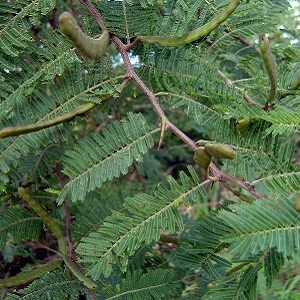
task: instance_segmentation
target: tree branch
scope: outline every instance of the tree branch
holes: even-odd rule
[[[169,129],[194,151],[198,148],[197,144],[171,122],[167,119],[163,110],[160,106],[157,98],[155,94],[150,90],[136,73],[134,70],[129,58],[127,51],[128,45],[123,44],[121,40],[116,36],[112,36],[111,40],[116,46],[120,52],[123,60],[126,71],[126,75],[127,79],[135,82],[140,88],[145,95],[150,101],[153,108],[156,113],[161,120],[165,119],[166,124],[166,128]],[[225,173],[220,170],[212,163],[209,165],[209,169],[218,181],[232,182],[247,190],[257,198],[260,199],[265,198],[260,193],[256,191],[254,186],[239,179]],[[86,6],[91,14],[93,15],[99,25],[102,18],[99,12],[95,13],[95,9],[90,2],[90,6]],[[234,10],[241,1],[232,1],[230,5],[231,9],[235,6]],[[85,0],[85,2],[89,2],[89,0]],[[223,11],[220,15],[225,13]],[[92,5],[93,9],[90,8]]]
[[[86,8],[90,13],[96,21],[99,26],[100,27],[102,31],[108,31],[105,25],[102,17],[99,13],[98,11],[94,6],[89,0],[79,0],[82,5],[86,7]]]

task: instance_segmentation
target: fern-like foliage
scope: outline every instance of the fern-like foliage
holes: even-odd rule
[[[21,136],[9,138],[0,141],[2,151],[0,153],[0,167],[2,172],[1,176],[5,176],[5,180],[9,180],[9,176],[6,176],[6,174],[10,173],[13,167],[13,163],[14,165],[20,164],[20,158],[22,158],[29,153],[33,149],[38,149],[41,147],[57,142],[57,135],[59,132],[61,140],[65,140],[65,136],[62,130],[62,126],[58,126],[57,128],[51,128]]]
[[[45,210],[58,221],[64,236],[46,245],[55,253],[63,252],[65,268],[47,274],[24,286],[7,290],[5,299],[155,299],[259,299],[268,294],[283,300],[295,296],[298,279],[294,266],[284,269],[292,258],[295,263],[300,249],[300,220],[299,207],[300,177],[298,160],[295,153],[300,122],[299,73],[299,36],[297,20],[285,18],[281,12],[291,13],[288,0],[256,0],[246,1],[224,0],[123,0],[83,1],[21,0],[1,2],[0,8],[0,129],[47,122],[68,115],[86,105],[91,109],[74,115],[62,124],[35,132],[0,139],[0,197],[5,202],[0,210],[0,248],[4,254],[10,243],[15,245],[25,240],[37,240],[42,244],[43,222],[25,207],[16,205],[18,187],[26,187],[32,198],[39,197]],[[86,60],[61,32],[57,20],[62,11],[70,11],[85,33],[94,38],[107,27],[110,43],[100,61]],[[147,35],[179,39],[212,20],[229,6],[238,4],[235,11],[219,26],[202,38],[178,47],[148,44],[154,38]],[[236,159],[230,160],[213,158],[208,174],[201,174],[193,159],[193,153],[197,140],[199,145],[213,142],[226,144],[235,149]],[[277,72],[277,91],[272,103],[266,103],[270,89],[270,82],[258,44],[263,34],[268,34]],[[93,286],[85,276],[91,276],[97,286],[93,292],[84,285]],[[276,281],[282,271],[290,274],[285,282]],[[31,247],[19,247],[35,261]],[[250,192],[258,198],[243,203]],[[84,275],[79,273],[68,259],[83,270]],[[49,191],[53,201],[57,195],[58,208],[49,199]],[[248,122],[243,131],[239,126],[244,119]],[[159,151],[154,146],[160,132]],[[101,18],[91,8],[93,4]]]
[[[150,271],[144,274],[140,271],[136,271],[132,273],[128,273],[121,283],[115,287],[107,288],[105,289],[106,299],[126,299],[130,300],[139,299],[170,299],[176,295],[180,289],[182,284],[175,272],[171,270],[158,269],[153,271]]]
[[[132,256],[138,248],[145,243],[149,243],[158,239],[161,229],[168,229],[171,233],[178,229],[182,228],[182,220],[175,206],[185,201],[195,202],[198,197],[205,198],[205,191],[194,170],[190,169],[193,179],[181,172],[181,184],[177,183],[174,179],[170,178],[167,185],[159,185],[152,195],[146,194],[139,194],[134,197],[129,197],[125,200],[124,205],[125,213],[116,212],[111,216],[107,217],[97,231],[90,233],[88,237],[83,238],[76,251],[82,258],[83,261],[92,265],[89,269],[88,273],[96,280],[102,274],[108,276],[111,274],[113,265],[118,263],[121,269],[125,272],[128,261],[128,256]]]
[[[284,264],[285,261],[282,253],[280,253],[274,248],[270,249],[265,256],[264,261],[264,271],[266,279],[266,284],[267,288],[271,288],[272,282],[276,277],[278,274],[280,269]]]
[[[284,257],[289,257],[294,255],[298,251],[300,246],[299,241],[299,236],[300,216],[293,206],[295,200],[280,196],[277,201],[266,200],[262,201],[256,201],[251,205],[246,204],[242,205],[233,205],[229,206],[231,211],[220,211],[219,215],[224,221],[235,229],[235,233],[225,236],[220,240],[231,244],[230,248],[232,254],[238,255],[241,259],[246,258],[251,255],[255,255],[269,248],[276,247],[277,251],[283,254]]]
[[[127,173],[128,167],[132,164],[134,160],[138,161],[142,159],[142,155],[147,152],[147,149],[152,147],[154,143],[152,136],[158,129],[151,129],[147,124],[145,119],[140,115],[129,114],[128,119],[121,122],[115,122],[103,130],[102,134],[92,134],[87,141],[82,142],[72,150],[66,152],[64,163],[64,173],[72,178],[63,189],[57,201],[62,202],[65,197],[69,194],[72,201],[83,200],[87,192],[91,191],[100,186],[106,181]]]
[[[14,207],[9,209],[7,208],[2,208],[0,211],[0,248],[2,251],[9,237],[14,243],[18,243],[25,239],[30,240],[37,240],[39,237],[42,223],[40,219],[36,215],[29,211],[27,211],[19,207]]]
[[[223,237],[232,232],[232,228],[228,226],[219,218],[216,216],[214,217],[206,218],[202,221],[195,224],[191,223],[185,229],[186,234],[182,235],[181,241],[183,245],[177,248],[172,256],[172,261],[179,267],[187,270],[196,269],[201,265],[205,267],[209,275],[213,278],[215,277],[214,268],[210,268],[212,261],[224,267],[230,267],[231,262],[215,254],[225,246],[220,240]]]
[[[293,170],[293,171],[275,174],[266,176],[260,179],[253,181],[253,184],[258,187],[263,189],[264,188],[268,188],[266,189],[274,195],[283,194],[284,194],[288,196],[291,192],[299,192],[300,172],[296,170]]]
[[[14,112],[15,116],[8,118],[3,116],[0,120],[2,126],[17,126],[29,124],[39,121],[47,121],[76,109],[80,105],[88,101],[99,103],[102,101],[102,97],[107,98],[107,96],[117,96],[119,83],[117,79],[103,80],[105,75],[104,72],[96,72],[91,70],[90,76],[87,76],[79,64],[75,72],[68,72],[61,77],[62,88],[58,89],[55,84],[48,84],[48,91],[49,95],[43,91],[37,91],[32,95],[33,99],[30,104],[22,104],[22,99],[10,99],[9,103],[13,108],[15,104],[19,107]],[[1,170],[5,173],[9,173],[11,164],[16,164],[19,157],[27,155],[32,148],[38,148],[41,146],[47,146],[56,142],[58,138],[56,133],[60,132],[60,140],[64,141],[66,137],[60,129],[64,126],[60,125],[53,128],[45,129],[39,132],[31,133],[25,136],[20,136],[8,138],[0,141],[2,150],[0,154],[0,164]],[[102,66],[103,70],[109,66],[104,63]],[[72,88],[64,88],[67,86],[72,86]]]
[[[129,39],[137,35],[147,34],[151,33],[151,26],[148,24],[153,24],[156,19],[155,8],[153,5],[147,5],[145,0],[132,0],[128,1],[128,0],[120,2],[121,1],[110,1],[106,0],[98,3],[97,8],[102,12],[105,17],[105,21],[109,30],[120,37],[125,37]],[[151,3],[151,1],[147,0],[147,2]]]
[[[58,270],[47,274],[36,280],[26,288],[18,290],[15,294],[10,294],[6,295],[7,299],[12,300],[23,299],[27,300],[32,299],[42,300],[47,299],[60,300],[66,297],[71,300],[76,300],[81,295],[85,295],[87,292],[76,280],[70,279],[67,276],[62,270]]]
[[[92,193],[86,198],[79,211],[74,214],[74,220],[72,223],[71,228],[75,242],[79,242],[80,239],[96,229],[101,225],[106,217],[111,214],[111,210],[119,210],[122,208],[123,200],[124,196],[119,192],[115,190],[111,190],[111,186],[105,187],[102,186],[101,193]]]
[[[32,39],[28,33],[28,22],[25,18],[29,16],[30,24],[38,24],[40,20],[41,15],[45,15],[49,13],[55,6],[56,2],[55,0],[46,0],[48,1],[40,0],[29,1],[27,0],[21,0],[16,3],[6,2],[2,2],[0,7],[1,15],[0,47],[2,51],[6,54],[14,57],[18,56],[19,52],[18,49],[26,48],[29,43]]]
[[[266,279],[267,285],[270,289],[270,284],[273,278],[278,272],[280,267],[283,265],[284,261],[282,254],[278,253],[275,248],[271,248],[271,249],[265,252],[260,256],[250,258],[248,261],[248,266],[243,270],[241,274],[235,275],[231,275],[227,274],[227,278],[221,277],[217,278],[215,284],[207,290],[205,294],[204,299],[221,299],[221,292],[224,291],[224,299],[229,299],[229,297],[240,299],[257,299],[257,281],[260,269],[264,266],[269,265],[264,271]]]

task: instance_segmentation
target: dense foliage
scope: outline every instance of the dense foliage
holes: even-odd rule
[[[259,299],[299,299],[300,237],[300,175],[299,158],[296,152],[300,118],[300,69],[299,24],[288,1],[241,0],[94,0],[12,0],[0,2],[0,195],[2,202],[0,210],[0,296],[4,299]]]

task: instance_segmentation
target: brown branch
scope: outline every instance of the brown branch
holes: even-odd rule
[[[125,49],[127,52],[137,44],[140,40],[140,38],[138,37],[136,37],[133,42],[127,45],[126,45]]]
[[[134,81],[140,88],[145,95],[150,101],[153,108],[160,120],[166,119],[166,128],[169,129],[187,145],[194,151],[198,148],[196,143],[191,139],[183,132],[171,122],[167,119],[163,110],[159,104],[156,95],[150,90],[136,73],[134,70],[129,58],[127,51],[128,51],[129,45],[125,45],[118,37],[113,35],[110,39],[115,44],[119,51],[122,57],[126,71],[126,78],[130,81]],[[232,176],[223,172],[216,167],[212,162],[209,167],[209,168],[216,180],[223,182],[231,182],[240,186],[248,191],[257,198],[261,199],[265,197],[256,191],[254,186],[250,184]],[[93,16],[101,28],[105,28],[102,17],[89,0],[80,0],[84,5],[87,9]],[[244,94],[243,95],[247,100],[250,105],[257,105],[255,101],[248,96],[243,89],[239,88],[237,89]],[[228,84],[232,85],[232,81],[228,81],[227,80]]]
[[[69,256],[73,261],[75,257],[74,247],[71,233],[70,229],[72,218],[69,209],[67,201],[64,201],[63,206],[65,214],[65,231],[67,239],[68,253]],[[53,169],[59,182],[60,188],[63,189],[65,185],[66,181],[66,179],[61,172],[60,165],[57,161]]]
[[[145,84],[135,72],[131,63],[127,52],[126,47],[118,37],[114,36],[111,39],[115,44],[119,50],[123,60],[127,73],[127,78],[128,78],[136,82],[136,84],[140,87],[142,91],[149,99],[151,103],[152,107],[158,116],[161,120],[165,118],[166,120],[166,127],[168,128],[191,148],[195,151],[197,148],[196,143],[193,141],[186,135],[177,127],[167,119],[163,110],[159,104],[156,96]]]
[[[227,29],[226,27],[225,32],[231,34],[231,36],[235,39],[242,45],[246,47],[251,47],[251,44],[250,44],[244,39],[239,36],[235,35],[234,35],[232,30],[228,28]]]
[[[209,168],[212,173],[216,178],[216,180],[222,182],[222,181],[227,182],[231,182],[238,185],[244,189],[248,191],[254,196],[258,199],[261,199],[266,198],[263,195],[256,191],[255,186],[241,180],[223,172],[219,169],[212,163],[211,163],[209,167]]]
[[[107,31],[107,29],[105,25],[102,17],[98,11],[94,6],[89,0],[79,0],[82,5],[88,10],[95,20],[101,29],[103,31]]]

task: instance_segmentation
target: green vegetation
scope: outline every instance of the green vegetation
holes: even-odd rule
[[[253,0],[249,1],[223,0],[140,0],[108,1],[11,0],[0,3],[0,245],[0,299],[93,299],[226,299],[300,299],[300,171],[299,158],[300,94],[300,74],[299,19],[293,17],[293,11],[288,1]]]

